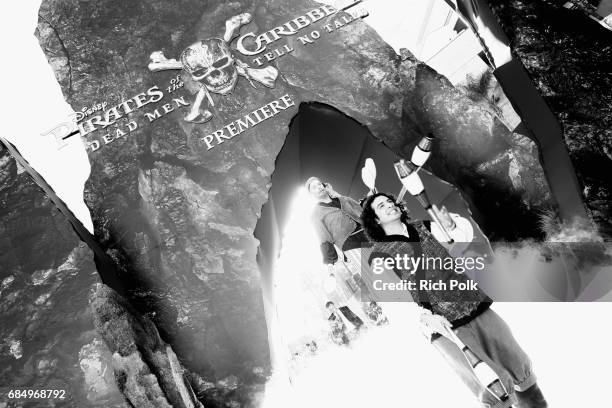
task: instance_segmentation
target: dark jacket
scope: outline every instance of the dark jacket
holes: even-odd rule
[[[395,274],[402,280],[415,282],[416,290],[411,290],[410,295],[419,305],[430,310],[434,313],[445,317],[454,327],[458,327],[469,322],[487,309],[493,301],[483,292],[479,290],[469,290],[448,289],[451,279],[466,283],[470,279],[467,275],[455,273],[452,269],[429,268],[419,268],[415,271],[394,268]],[[422,222],[406,224],[410,234],[410,238],[400,235],[385,236],[383,240],[374,244],[372,253],[369,258],[370,266],[374,258],[394,258],[398,255],[417,258],[422,257],[434,259],[439,258],[443,260],[451,258],[450,254],[435,238]],[[419,283],[422,280],[437,282],[441,281],[447,283],[447,290],[419,290]]]

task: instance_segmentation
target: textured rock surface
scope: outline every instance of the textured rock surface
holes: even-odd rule
[[[118,385],[133,406],[147,408],[194,408],[203,408],[183,378],[184,373],[171,348],[160,338],[157,330],[150,320],[142,317],[127,302],[111,289],[99,283],[91,293],[90,305],[94,318],[95,326],[112,353],[112,366]]]
[[[88,291],[98,280],[91,251],[80,242],[64,218],[25,172],[21,172],[15,162],[4,148],[0,148],[0,369],[0,405],[7,402],[8,389],[48,389],[65,390],[66,399],[41,401],[39,406],[76,407],[127,407],[109,368],[111,354],[96,332],[87,304]]]
[[[565,140],[578,176],[584,188],[584,196],[593,218],[599,226],[602,233],[608,236],[612,233],[612,197],[610,187],[612,183],[612,78],[609,71],[612,64],[612,33],[592,21],[579,11],[567,11],[560,7],[564,1],[532,2],[518,0],[506,1],[488,0],[511,42],[511,49],[523,63],[540,92],[563,126]],[[593,10],[597,2],[575,2],[585,10]]]
[[[98,239],[123,269],[123,280],[130,291],[129,301],[154,321],[163,339],[171,345],[190,373],[195,393],[206,392],[208,381],[241,396],[269,370],[268,344],[256,258],[257,243],[252,234],[266,197],[274,164],[299,101],[316,101],[329,104],[368,126],[374,135],[404,157],[422,134],[433,130],[441,140],[430,166],[436,174],[460,187],[491,238],[512,238],[539,235],[532,220],[536,209],[552,205],[533,143],[523,136],[509,133],[487,104],[477,104],[451,86],[448,81],[410,56],[399,57],[365,24],[358,21],[332,33],[326,33],[318,22],[314,27],[322,32],[316,44],[303,45],[293,36],[278,43],[291,45],[296,51],[274,62],[281,73],[274,89],[253,88],[242,77],[230,96],[215,95],[214,120],[199,126],[182,121],[186,110],[178,110],[149,124],[140,111],[129,116],[141,124],[136,131],[91,153],[92,170],[86,193]],[[169,3],[156,0],[133,2],[110,0],[87,2],[72,0],[46,0],[41,7],[37,35],[68,100],[76,111],[93,103],[108,102],[111,107],[157,84],[163,89],[178,72],[149,72],[146,67],[150,53],[159,49],[172,59],[194,40],[222,35],[226,18],[249,10],[254,21],[242,31],[262,32],[320,6],[310,1],[205,2],[190,0]],[[286,93],[297,105],[208,151],[200,138]],[[186,89],[176,92],[192,102],[195,84],[183,75]],[[86,136],[100,141],[103,131]]]

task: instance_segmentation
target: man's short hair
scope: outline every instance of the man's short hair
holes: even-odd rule
[[[335,304],[331,301],[328,301],[325,305],[326,308],[330,307],[328,306],[332,306]]]
[[[310,186],[313,182],[317,180],[319,181],[321,180],[317,177],[313,177],[315,176],[311,177],[305,182],[305,187],[308,192],[310,192]]]

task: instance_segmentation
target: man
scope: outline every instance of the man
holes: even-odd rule
[[[481,402],[483,407],[506,407],[517,400],[519,408],[545,408],[547,404],[538,386],[528,357],[514,339],[510,330],[503,320],[490,308],[491,299],[479,290],[456,290],[420,288],[419,281],[448,282],[453,279],[466,284],[470,277],[441,267],[424,268],[417,266],[412,270],[403,269],[394,263],[391,269],[402,281],[415,282],[414,290],[408,289],[415,302],[429,311],[422,319],[426,326],[434,328],[449,327],[464,344],[481,360],[494,370],[510,396],[505,405],[481,385],[461,350],[449,338],[438,335],[431,336],[432,342],[449,362],[452,367]],[[369,238],[375,243],[370,260],[371,265],[379,258],[385,259],[408,256],[414,259],[446,259],[450,257],[448,250],[433,237],[430,222],[416,222],[410,219],[406,211],[396,203],[394,197],[377,192],[366,200],[362,216],[362,223]],[[455,224],[447,212],[436,210],[445,228],[453,230]],[[444,330],[431,330],[438,333]]]
[[[312,215],[311,219],[320,242],[320,246],[323,257],[323,264],[334,265],[339,259],[334,245],[344,251],[360,248],[361,244],[368,241],[362,231],[360,218],[362,209],[358,202],[351,198],[336,193],[330,185],[323,183],[318,177],[310,177],[305,184],[306,189],[317,202]]]
[[[367,297],[367,293],[359,290],[364,289],[360,269],[363,243],[370,245],[362,227],[360,219],[362,208],[356,200],[339,194],[328,184],[322,182],[318,177],[310,177],[305,184],[307,191],[317,202],[310,217],[319,241],[323,263],[327,266],[329,274],[329,282],[333,282],[333,290],[335,294],[327,294],[333,297],[336,302],[346,308],[350,305],[356,313],[361,313],[365,305],[361,303],[359,297],[363,298]],[[338,257],[337,246],[341,251],[341,258]]]

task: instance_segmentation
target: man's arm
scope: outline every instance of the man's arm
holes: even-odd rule
[[[319,214],[313,213],[311,221],[315,229],[315,232],[320,243],[320,248],[322,255],[323,263],[329,265],[333,265],[338,259],[337,252],[332,241],[331,235],[321,220]]]
[[[321,243],[320,247],[323,258],[323,263],[329,265],[333,265],[338,259],[337,252],[334,245],[330,242],[326,241]]]
[[[363,209],[359,202],[350,197],[344,196],[339,196],[341,204],[342,210],[352,218],[357,224],[361,225],[361,216]]]
[[[357,224],[361,225],[361,216],[362,210],[361,202],[365,201],[367,195],[363,198],[358,201],[348,196],[343,195],[334,190],[329,182],[326,186],[328,193],[331,198],[339,198],[341,205],[341,209],[351,217]]]

